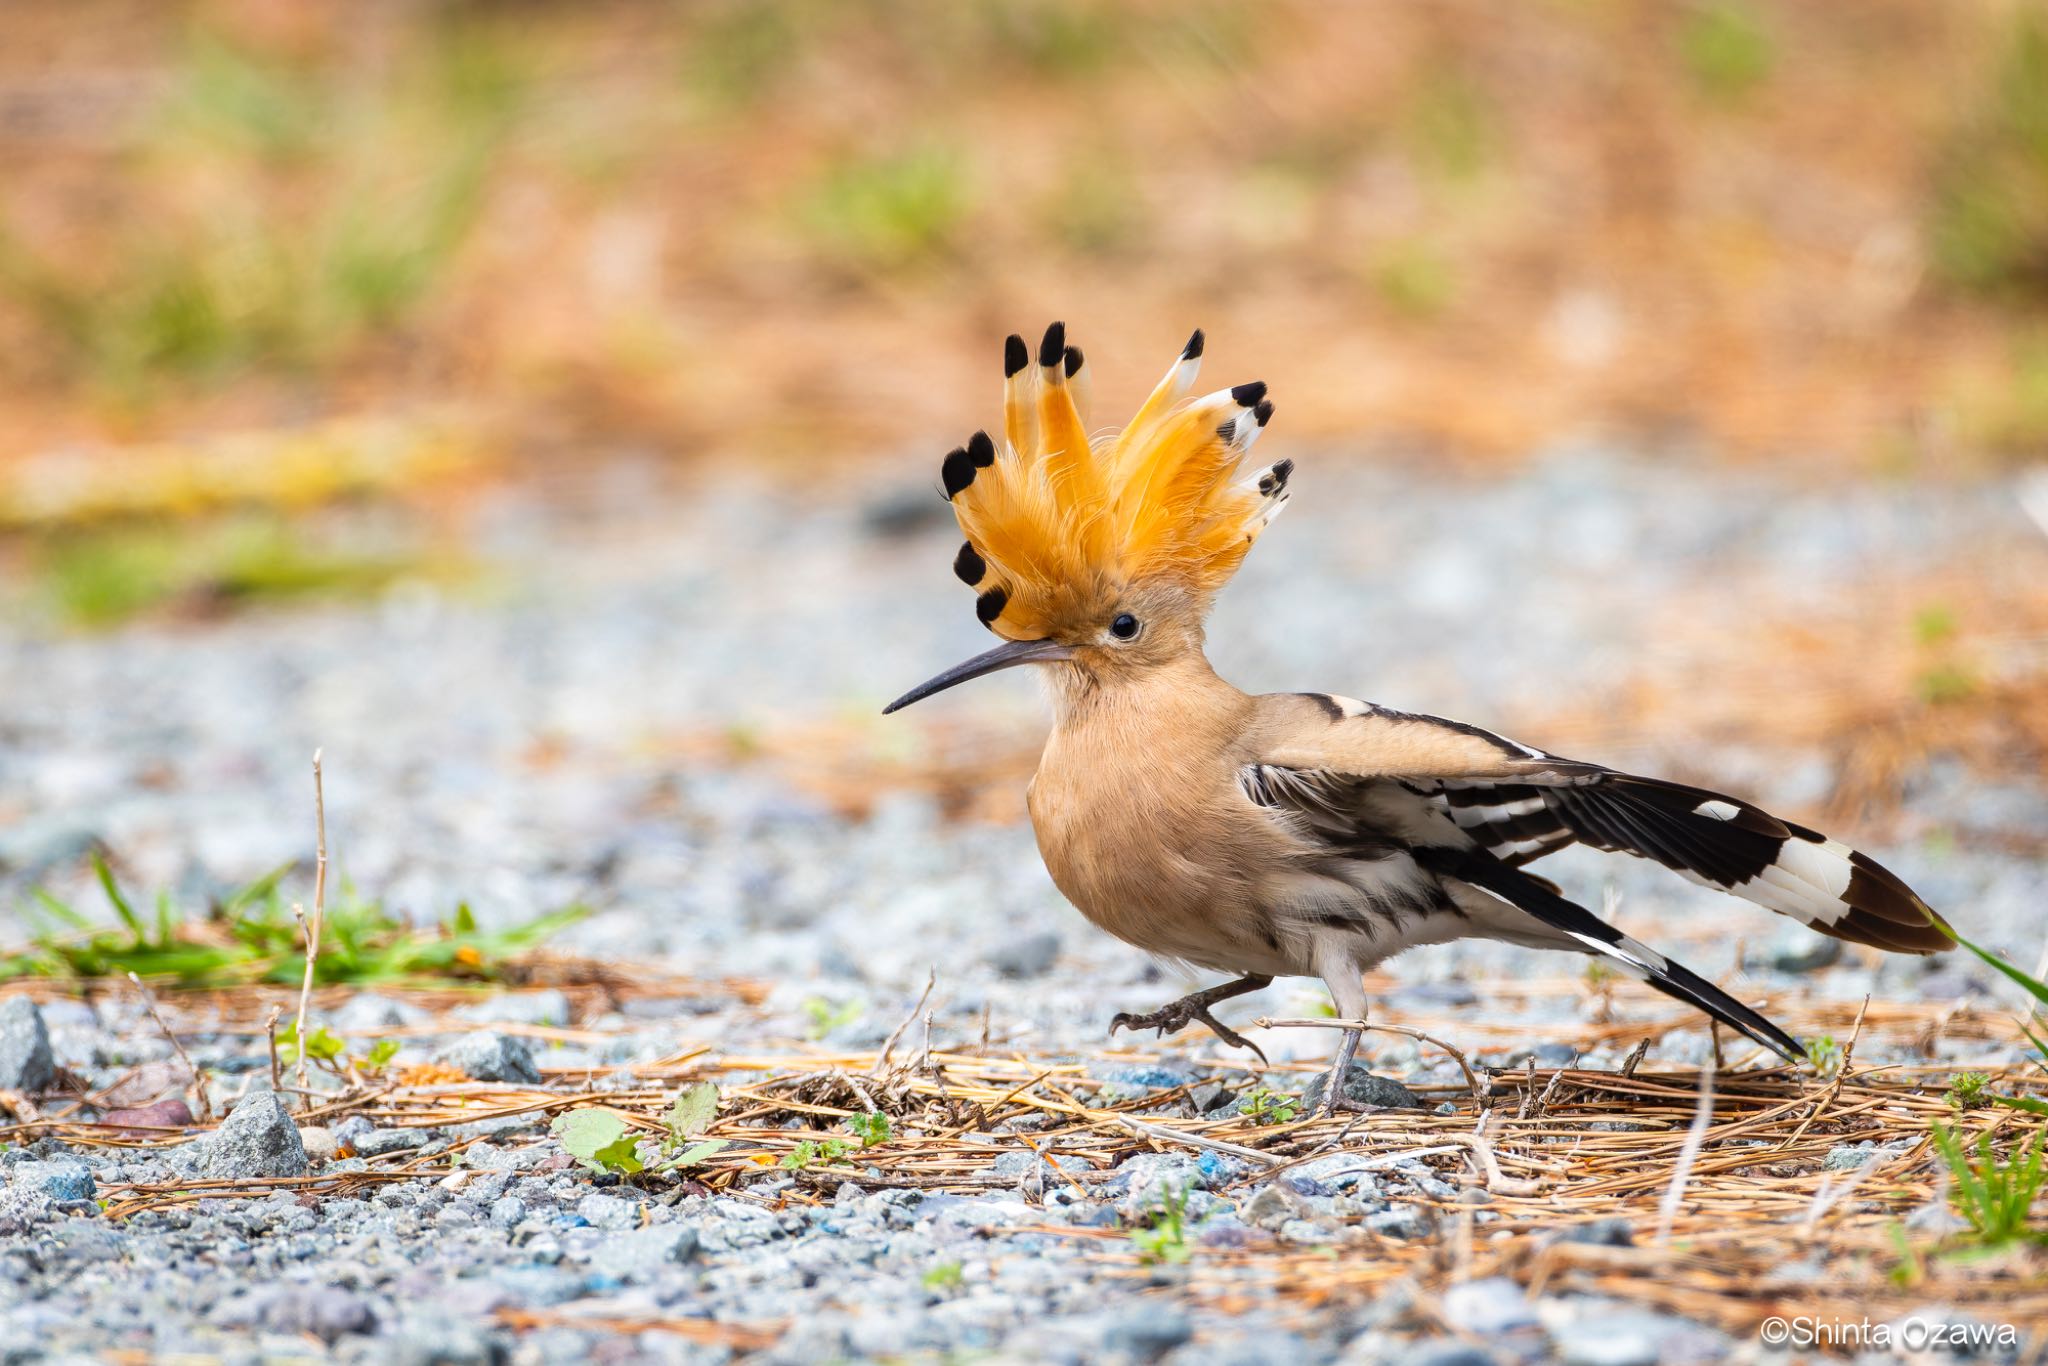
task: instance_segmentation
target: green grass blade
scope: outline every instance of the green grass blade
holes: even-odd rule
[[[101,852],[96,849],[92,856],[92,864],[96,877],[119,918],[130,931],[138,944],[145,940],[145,932],[140,918],[119,888],[110,866]]]
[[[43,888],[37,887],[31,894],[35,904],[52,917],[74,930],[89,930],[92,924],[87,918]]]
[[[2021,986],[2037,1001],[2048,1007],[2048,984],[1956,933],[1951,926],[1939,925],[1961,945],[1981,960]]]

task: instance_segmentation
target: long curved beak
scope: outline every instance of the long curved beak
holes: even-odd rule
[[[889,714],[920,700],[974,678],[1019,665],[1069,659],[1073,657],[1072,648],[1052,640],[1046,639],[1007,642],[954,666],[910,690],[883,709],[883,714]]]

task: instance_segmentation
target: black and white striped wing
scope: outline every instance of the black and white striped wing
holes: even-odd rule
[[[1575,843],[1650,859],[1691,879],[1799,920],[1824,934],[1897,952],[1930,953],[1954,947],[1937,916],[1903,881],[1863,853],[1731,796],[1554,756],[1462,723],[1390,710],[1345,698],[1310,695],[1322,719],[1297,706],[1276,759],[1299,766],[1392,779],[1432,804],[1468,840],[1510,866],[1520,866]]]
[[[1480,778],[1431,780],[1410,785],[1437,805],[1463,833],[1504,862],[1517,867],[1574,843],[1648,858],[1699,883],[1744,898],[1835,937],[1897,952],[1928,953],[1954,947],[1925,904],[1902,880],[1857,850],[1735,798],[1690,786],[1585,765],[1587,771],[1550,784]]]

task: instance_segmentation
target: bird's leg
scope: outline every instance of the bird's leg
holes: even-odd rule
[[[1143,1016],[1120,1011],[1110,1022],[1109,1032],[1113,1035],[1122,1029],[1155,1028],[1161,1038],[1195,1021],[1201,1022],[1227,1044],[1252,1050],[1264,1064],[1267,1060],[1261,1049],[1217,1020],[1208,1008],[1215,1003],[1266,987],[1273,981],[1270,975],[1250,974],[1233,981],[1190,994]]]
[[[1367,1108],[1345,1096],[1344,1081],[1362,1038],[1362,1030],[1354,1029],[1345,1031],[1330,1072],[1327,1077],[1322,1112],[1326,1118],[1341,1110],[1359,1112]]]
[[[1357,962],[1341,957],[1334,957],[1322,965],[1321,975],[1330,991],[1338,1019],[1364,1022],[1368,1017],[1369,1003],[1363,988],[1361,967]],[[1327,1118],[1339,1111],[1361,1112],[1364,1107],[1346,1097],[1344,1083],[1362,1037],[1362,1029],[1346,1030],[1327,1078],[1320,1113]]]

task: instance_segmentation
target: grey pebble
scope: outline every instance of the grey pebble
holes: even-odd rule
[[[1445,1318],[1462,1330],[1484,1338],[1536,1328],[1539,1321],[1520,1284],[1504,1277],[1492,1277],[1451,1285],[1441,1296]]]
[[[1359,1064],[1353,1063],[1346,1072],[1342,1089],[1343,1096],[1354,1103],[1385,1108],[1425,1109],[1423,1101],[1401,1083],[1375,1075]],[[1321,1107],[1327,1087],[1327,1073],[1320,1073],[1307,1084],[1302,1097],[1302,1108],[1305,1113],[1313,1113]]]
[[[375,1157],[395,1152],[415,1150],[426,1147],[441,1139],[437,1131],[423,1128],[367,1128],[353,1131],[347,1143],[353,1153],[362,1157]]]
[[[627,1281],[652,1279],[670,1267],[690,1260],[697,1255],[700,1245],[698,1233],[693,1227],[672,1224],[633,1229],[609,1238],[599,1246],[592,1258],[592,1270]]]
[[[1780,972],[1799,974],[1814,972],[1832,966],[1841,960],[1845,941],[1815,932],[1798,925],[1787,925],[1774,934],[1767,952],[1770,966]]]
[[[67,1158],[19,1162],[5,1169],[9,1188],[28,1194],[38,1195],[56,1202],[87,1201],[96,1197],[96,1185],[91,1169],[83,1160]]]
[[[983,956],[985,962],[1003,976],[1015,979],[1030,979],[1040,977],[1053,966],[1061,950],[1062,942],[1058,932],[1044,931],[1018,935],[1004,940]]]
[[[440,1051],[438,1060],[455,1067],[472,1080],[505,1083],[540,1084],[541,1076],[534,1063],[530,1047],[524,1039],[497,1032],[485,1031],[463,1035]]]
[[[1141,1303],[1134,1307],[1116,1314],[1105,1327],[1102,1344],[1111,1351],[1124,1354],[1138,1361],[1152,1362],[1194,1337],[1194,1326],[1189,1314],[1177,1307],[1165,1304]]]
[[[23,995],[12,995],[0,1002],[0,1089],[39,1094],[54,1083],[55,1066],[48,1033],[41,1011],[32,999]]]
[[[296,1127],[277,1093],[266,1091],[245,1096],[213,1136],[204,1141],[200,1164],[201,1172],[212,1178],[280,1177],[302,1175],[309,1169],[308,1156]]]

